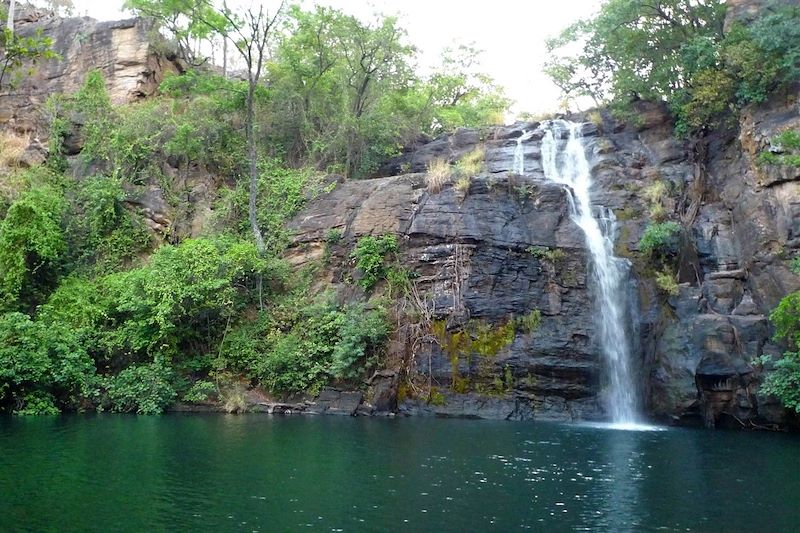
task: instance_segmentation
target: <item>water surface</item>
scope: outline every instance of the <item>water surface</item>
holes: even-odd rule
[[[433,419],[388,419],[197,415],[171,415],[156,417],[108,415],[0,419],[0,530],[69,531],[213,530],[218,531],[461,531],[562,530],[799,531],[800,525],[800,438],[796,435],[672,429],[665,431],[621,431],[589,426]]]

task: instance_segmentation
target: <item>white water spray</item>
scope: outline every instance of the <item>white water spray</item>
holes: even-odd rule
[[[513,171],[520,175],[524,175],[524,148],[522,143],[533,136],[534,132],[528,132],[527,130],[523,130],[521,135],[517,139],[513,162]]]
[[[545,178],[564,185],[569,198],[572,219],[583,231],[587,247],[591,255],[597,290],[595,297],[601,337],[600,346],[607,363],[609,378],[609,408],[613,423],[622,426],[635,426],[637,422],[637,396],[630,369],[631,344],[625,330],[627,296],[625,285],[628,278],[629,263],[613,255],[613,248],[616,226],[616,220],[611,210],[600,208],[597,218],[593,213],[590,194],[591,182],[591,170],[588,162],[579,124],[557,119],[544,125],[544,136],[542,140],[542,162]]]

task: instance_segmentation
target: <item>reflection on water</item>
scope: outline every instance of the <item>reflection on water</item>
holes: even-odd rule
[[[0,420],[0,530],[157,530],[294,531],[301,528],[324,531],[618,530],[658,529],[700,531],[799,530],[800,521],[794,506],[800,495],[800,448],[797,436],[669,429],[665,431],[616,431],[594,426],[423,419],[275,418],[264,416],[198,416],[132,417],[100,416]]]

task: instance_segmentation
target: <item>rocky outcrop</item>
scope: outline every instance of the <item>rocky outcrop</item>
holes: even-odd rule
[[[525,176],[512,172],[517,137],[539,125],[528,123],[490,130],[462,130],[436,139],[383,165],[381,173],[401,175],[344,183],[312,204],[291,224],[296,235],[289,259],[296,265],[324,259],[328,266],[320,285],[334,288],[345,298],[360,294],[349,281],[355,275],[347,256],[357,240],[366,235],[396,234],[402,245],[401,264],[416,275],[414,320],[426,316],[413,327],[400,328],[389,359],[411,384],[398,387],[398,412],[409,414],[524,419],[603,419],[603,367],[596,341],[596,314],[582,233],[569,218],[566,192],[543,178],[539,134],[524,142]],[[721,134],[711,140],[708,163],[703,167],[694,163],[688,147],[675,139],[668,113],[662,106],[641,103],[636,127],[605,120],[582,127],[592,153],[595,201],[615,211],[618,221],[617,253],[633,262],[631,285],[638,308],[629,330],[636,339],[636,364],[648,413],[654,418],[677,423],[732,424],[785,424],[786,418],[776,403],[757,392],[763,370],[752,362],[761,355],[779,356],[783,348],[772,341],[768,314],[782,296],[800,287],[785,258],[796,255],[800,182],[784,170],[762,169],[754,160],[774,133],[799,124],[797,114],[786,97],[744,114],[739,134]],[[652,216],[653,200],[645,192],[656,184],[664,191],[658,202],[669,218],[682,220],[688,230],[681,256],[679,293],[671,297],[656,288],[652,267],[638,251],[638,243]],[[425,170],[433,159],[457,160],[480,145],[485,151],[485,170],[466,187],[447,185],[438,193],[427,190]],[[541,322],[530,332],[508,324],[538,311]],[[490,339],[491,349],[475,350],[480,339]],[[326,240],[332,230],[342,235],[335,245]]]
[[[46,135],[46,117],[42,116],[43,106],[51,94],[72,93],[80,87],[87,72],[96,68],[103,72],[112,102],[119,105],[153,95],[166,73],[181,71],[181,64],[173,55],[165,52],[169,48],[166,44],[156,45],[161,40],[148,22],[139,18],[110,22],[99,22],[88,17],[72,18],[60,18],[50,11],[24,4],[16,10],[16,31],[22,35],[32,35],[39,31],[53,40],[53,49],[60,58],[39,62],[18,86],[0,93],[0,123],[21,132],[32,132],[43,139]]]

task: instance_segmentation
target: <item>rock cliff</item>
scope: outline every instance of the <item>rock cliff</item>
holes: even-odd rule
[[[315,202],[292,223],[296,236],[290,259],[298,265],[334,253],[324,281],[345,295],[352,294],[347,253],[360,236],[392,233],[402,238],[402,264],[415,274],[416,317],[427,314],[419,329],[399,328],[390,359],[397,375],[416,376],[435,391],[433,401],[400,387],[400,412],[516,419],[594,419],[603,417],[602,363],[596,341],[596,315],[583,236],[568,214],[567,197],[561,187],[543,179],[540,134],[524,142],[525,176],[512,171],[516,137],[537,127],[536,122],[483,131],[463,130],[436,139],[384,165],[382,173],[399,175],[345,183]],[[757,392],[761,373],[751,362],[761,354],[779,355],[782,348],[772,342],[768,314],[783,295],[800,287],[785,258],[797,249],[800,214],[798,173],[758,167],[754,158],[774,133],[800,125],[793,94],[776,96],[769,104],[747,111],[738,131],[720,132],[712,137],[706,164],[701,166],[685,144],[675,139],[668,113],[658,106],[641,103],[636,127],[597,116],[583,128],[592,157],[595,203],[613,209],[620,224],[616,251],[635,265],[630,282],[637,310],[630,324],[630,334],[636,337],[636,361],[647,412],[654,418],[682,423],[729,424],[780,424],[787,421],[780,407]],[[659,182],[666,192],[660,201],[671,216],[684,222],[689,232],[681,254],[679,293],[670,297],[659,290],[637,245],[651,217],[646,191]],[[456,161],[479,145],[485,150],[486,169],[465,188],[448,184],[437,193],[427,190],[425,171],[434,158]],[[540,325],[529,332],[517,330],[500,340],[511,320],[540,312]],[[461,336],[499,340],[481,353],[460,343]],[[325,241],[332,230],[343,237],[334,247]]]
[[[103,72],[112,102],[118,104],[134,101],[153,94],[167,72],[179,72],[183,67],[168,51],[166,44],[153,44],[162,41],[143,18],[109,22],[99,22],[88,17],[60,18],[50,11],[23,4],[16,9],[15,29],[20,35],[32,35],[39,31],[53,40],[53,49],[60,58],[40,62],[18,86],[0,93],[0,123],[19,132],[31,132],[43,139],[46,135],[46,120],[43,114],[43,105],[51,94],[72,93],[80,87],[87,72],[96,68]]]

